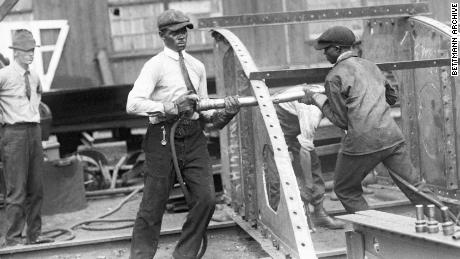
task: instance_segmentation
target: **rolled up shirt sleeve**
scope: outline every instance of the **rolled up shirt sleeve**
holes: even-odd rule
[[[140,115],[149,116],[157,114],[161,114],[164,115],[164,106],[162,102],[152,100],[152,96],[155,89],[155,87],[159,80],[159,76],[160,68],[158,68],[152,63],[146,63],[142,69],[138,77],[135,82],[133,87],[128,96],[127,100],[126,111],[131,114],[135,114]]]
[[[317,106],[311,105],[307,105],[302,103],[296,102],[295,107],[299,121],[300,129],[300,135],[296,136],[302,148],[306,149],[308,151],[314,150],[314,145],[313,141],[316,130],[323,116],[321,110]]]

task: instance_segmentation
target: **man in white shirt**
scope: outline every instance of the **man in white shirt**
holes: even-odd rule
[[[311,218],[312,223],[317,227],[325,227],[331,229],[337,229],[344,228],[344,223],[329,216],[326,212],[323,206],[323,202],[325,193],[325,184],[322,175],[320,162],[313,143],[315,132],[323,116],[321,111],[316,106],[304,104],[296,101],[277,104],[275,106],[282,130],[289,150],[292,155],[292,163],[294,171],[298,180],[302,198],[306,204],[305,205],[311,204],[314,208]],[[302,90],[302,87],[293,87],[283,92],[297,91]]]
[[[43,198],[42,171],[43,153],[41,142],[41,133],[39,107],[42,90],[38,75],[28,66],[33,62],[36,43],[30,31],[22,29],[15,32],[11,48],[14,54],[14,62],[0,70],[0,111],[2,120],[1,135],[1,156],[3,164],[3,171],[6,184],[6,216],[7,222],[5,240],[6,245],[10,246],[22,243],[21,235],[26,224],[26,244],[33,244],[51,242],[52,240],[41,236],[41,210]]]
[[[192,199],[189,212],[173,255],[174,258],[183,259],[196,258],[199,251],[202,239],[214,211],[215,203],[215,198],[212,174],[209,165],[209,156],[207,148],[207,141],[203,133],[203,124],[209,122],[219,129],[225,126],[240,109],[237,97],[225,97],[225,110],[215,111],[199,112],[195,110],[196,101],[202,98],[208,98],[207,91],[205,67],[201,62],[184,51],[187,40],[187,28],[192,30],[193,26],[188,17],[178,10],[168,10],[159,15],[158,20],[159,33],[165,45],[164,50],[145,63],[127,99],[127,112],[137,114],[149,116],[149,125],[144,140],[143,147],[146,158],[146,167],[143,196],[134,226],[131,247],[131,259],[148,258],[153,258],[157,249],[163,214],[175,177],[169,140],[172,124],[180,118],[180,122],[174,136],[176,153],[180,169]]]

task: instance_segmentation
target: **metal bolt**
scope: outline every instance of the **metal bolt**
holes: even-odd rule
[[[444,206],[442,208],[441,206],[442,226],[443,234],[447,236],[448,235],[453,235],[455,231],[454,223],[450,220],[448,213],[448,207]]]
[[[435,209],[433,204],[429,204],[428,206],[427,204],[428,211],[427,215],[428,213],[427,227],[428,233],[437,233],[439,232],[439,228],[438,221],[435,220]]]
[[[424,220],[423,205],[416,205],[416,216],[415,229],[417,233],[427,232],[427,226],[425,218]]]
[[[458,231],[454,233],[452,237],[454,240],[460,240],[460,231],[459,233]]]

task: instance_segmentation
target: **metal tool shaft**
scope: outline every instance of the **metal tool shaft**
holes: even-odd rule
[[[215,109],[220,109],[225,108],[225,103],[224,99],[204,99],[197,102],[197,110],[201,111]],[[280,95],[271,96],[271,101],[276,104],[278,103],[294,101],[298,100],[305,96],[305,93],[301,90],[293,92],[278,94]],[[252,96],[246,96],[244,97],[240,97],[238,98],[240,105],[240,107],[257,106],[258,104],[256,97]]]

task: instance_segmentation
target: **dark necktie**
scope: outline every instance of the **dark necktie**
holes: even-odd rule
[[[193,85],[189,76],[189,74],[185,64],[184,59],[182,52],[179,51],[179,61],[181,70],[187,89],[192,91],[192,92],[196,94],[196,91]]]
[[[24,77],[26,89],[26,95],[29,100],[30,100],[31,94],[31,88],[29,79],[28,75],[30,74],[30,71],[26,70],[24,74]]]

